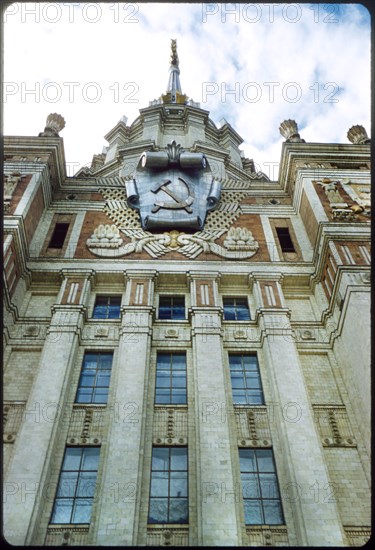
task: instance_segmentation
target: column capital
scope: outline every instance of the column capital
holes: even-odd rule
[[[249,274],[248,281],[249,286],[253,286],[255,282],[262,281],[273,281],[278,282],[282,285],[283,284],[284,276],[282,273],[259,272],[258,272],[253,272]]]
[[[154,281],[158,278],[159,274],[160,273],[156,270],[146,270],[148,269],[142,270],[133,270],[129,269],[124,271],[124,278],[126,283],[134,279],[150,279]]]
[[[91,281],[95,281],[96,272],[95,270],[89,269],[84,269],[68,268],[65,268],[61,269],[59,273],[60,273],[61,280],[64,281],[64,279],[73,278],[78,280],[79,279],[86,279]]]
[[[219,283],[221,277],[221,273],[219,272],[203,271],[188,271],[186,274],[187,279],[189,283],[196,280],[211,280],[215,281]]]

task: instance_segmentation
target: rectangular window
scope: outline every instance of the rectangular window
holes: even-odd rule
[[[103,352],[99,353],[93,352],[86,352],[84,357],[76,398],[76,403],[90,403],[103,404],[107,403],[113,356],[113,352]]]
[[[172,353],[164,352],[157,354],[156,384],[155,397],[155,404],[187,404],[187,390],[186,367],[186,353]]]
[[[188,522],[188,456],[186,447],[153,447],[152,454],[152,460],[150,494],[148,523],[158,524],[165,523],[183,524]]]
[[[277,235],[281,248],[282,252],[295,252],[295,249],[290,235],[289,228],[287,227],[275,227]]]
[[[93,318],[98,319],[118,319],[120,316],[121,296],[111,296],[97,295],[93,312]]]
[[[225,320],[246,321],[250,320],[250,310],[249,312],[248,302],[246,297],[223,297],[224,317]]]
[[[159,296],[159,314],[158,318],[162,319],[185,320],[185,296]]]
[[[283,514],[273,453],[272,449],[239,449],[240,468],[241,474],[242,490],[246,525],[277,525],[284,524]]]
[[[58,524],[85,524],[90,523],[97,476],[100,450],[100,447],[66,447],[51,519],[51,523]]]
[[[65,239],[69,228],[69,223],[56,223],[49,243],[48,248],[53,248],[62,249],[64,244]]]
[[[258,363],[256,354],[229,354],[229,360],[232,389],[233,401],[234,405],[260,405],[264,404],[263,392],[262,387]]]

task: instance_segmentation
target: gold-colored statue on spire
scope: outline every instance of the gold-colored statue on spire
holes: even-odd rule
[[[178,68],[179,62],[177,51],[177,40],[175,39],[171,39],[171,65],[177,66]]]

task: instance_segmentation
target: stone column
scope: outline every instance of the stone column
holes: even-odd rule
[[[125,304],[122,309],[122,319],[117,366],[114,365],[113,379],[112,383],[116,385],[114,401],[108,405],[113,408],[105,462],[103,466],[104,475],[102,480],[101,505],[99,509],[97,521],[97,531],[95,543],[99,545],[128,546],[136,545],[139,516],[145,423],[151,342],[152,328],[154,283],[157,273],[153,271],[126,271],[125,275],[126,283]]]
[[[195,389],[195,403],[194,420],[196,424],[197,452],[196,460],[197,488],[198,546],[239,546],[239,528],[236,515],[236,499],[238,502],[238,490],[233,477],[230,438],[227,410],[227,398],[228,390],[224,374],[221,318],[222,312],[218,304],[218,274],[200,273],[189,273],[191,292],[191,313],[193,364]]]
[[[282,465],[284,476],[279,478],[280,490],[283,498],[291,503],[298,542],[298,546],[342,546],[346,545],[344,535],[340,528],[341,522],[336,502],[326,497],[330,491],[330,481],[319,438],[314,421],[313,413],[289,319],[290,312],[286,307],[281,286],[281,278],[264,274],[256,274],[253,279],[255,299],[258,307],[256,316],[264,336],[263,349],[272,397],[273,414],[272,422],[274,429],[278,434],[279,455],[275,452],[276,464]]]
[[[38,517],[43,507],[45,495],[43,490],[51,463],[54,459],[54,449],[59,436],[67,405],[66,401],[77,352],[79,335],[83,326],[85,311],[84,300],[88,290],[91,273],[72,273],[67,270],[62,272],[63,281],[47,333],[39,365],[25,409],[23,421],[16,440],[13,458],[9,466],[4,488],[4,536],[11,545],[29,545],[32,541],[34,525],[37,529]]]

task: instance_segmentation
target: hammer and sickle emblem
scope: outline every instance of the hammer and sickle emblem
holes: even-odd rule
[[[163,191],[172,198],[174,202],[159,201],[155,201],[154,206],[151,211],[154,213],[158,212],[160,208],[173,209],[185,209],[187,213],[192,213],[193,210],[190,205],[194,202],[194,194],[190,189],[188,183],[184,180],[178,176],[178,178],[185,186],[189,195],[184,199],[178,196],[166,186],[173,182],[169,179],[166,179],[162,182],[155,185],[151,190],[153,193],[157,193],[161,190]]]

